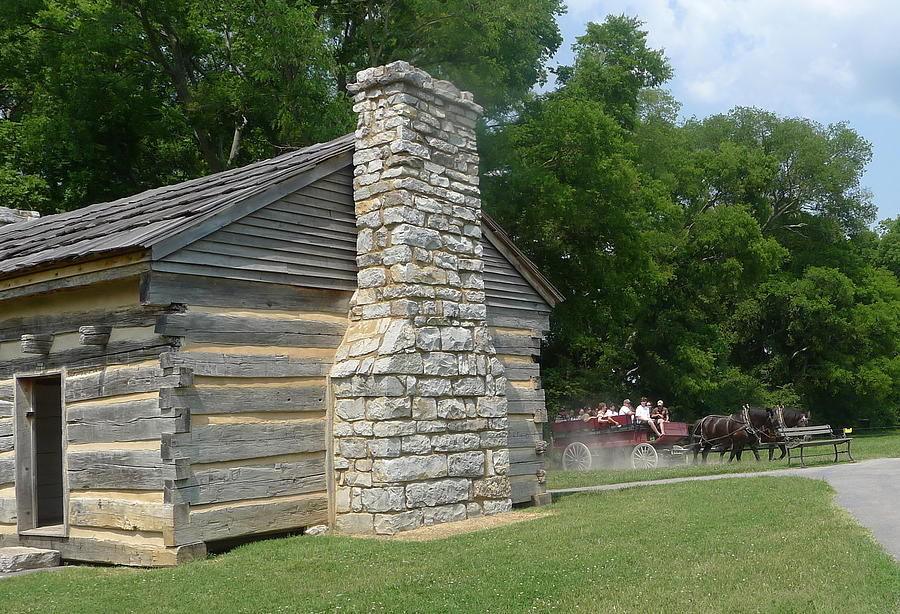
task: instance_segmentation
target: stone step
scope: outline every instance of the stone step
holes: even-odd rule
[[[55,550],[13,546],[15,547],[0,547],[0,573],[8,573],[60,566],[60,552]]]

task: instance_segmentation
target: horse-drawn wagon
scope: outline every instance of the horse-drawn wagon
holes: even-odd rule
[[[688,436],[688,424],[679,422],[664,422],[664,435],[654,438],[647,426],[633,422],[630,415],[613,416],[616,426],[596,419],[563,421],[552,424],[554,447],[561,453],[563,469],[568,470],[586,470],[608,466],[613,461],[630,459],[632,468],[653,468],[659,465],[661,458],[683,458],[688,449],[684,444]]]

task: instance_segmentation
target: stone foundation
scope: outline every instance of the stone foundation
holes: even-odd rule
[[[354,191],[358,232],[358,287],[351,307],[350,324],[330,373],[333,408],[333,465],[335,473],[335,527],[343,532],[384,534],[510,510],[510,496],[506,381],[487,329],[481,248],[481,206],[478,187],[478,164],[474,128],[481,111],[470,95],[401,61],[360,72],[351,89],[359,117],[356,145]]]

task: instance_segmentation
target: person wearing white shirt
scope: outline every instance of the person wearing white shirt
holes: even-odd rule
[[[635,419],[637,423],[649,425],[649,427],[657,437],[662,436],[654,421],[650,417],[650,413],[649,400],[643,398],[640,404],[635,411]]]
[[[621,415],[633,415],[634,411],[632,407],[630,399],[625,399],[621,408],[618,413]]]

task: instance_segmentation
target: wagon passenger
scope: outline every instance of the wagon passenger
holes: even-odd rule
[[[611,407],[607,407],[606,403],[600,402],[597,408],[597,420],[598,426],[602,424],[607,424],[611,427],[617,426],[617,423],[613,420],[612,416],[615,415],[615,411]]]
[[[619,415],[633,415],[634,411],[630,399],[625,399],[622,406],[619,411]]]
[[[637,423],[647,425],[657,437],[662,436],[654,420],[651,419],[650,414],[649,402],[643,400],[636,410],[635,417]]]
[[[659,431],[663,436],[665,433],[664,424],[669,421],[669,411],[667,407],[665,407],[662,400],[658,400],[656,405],[653,409],[650,417],[655,423]]]

